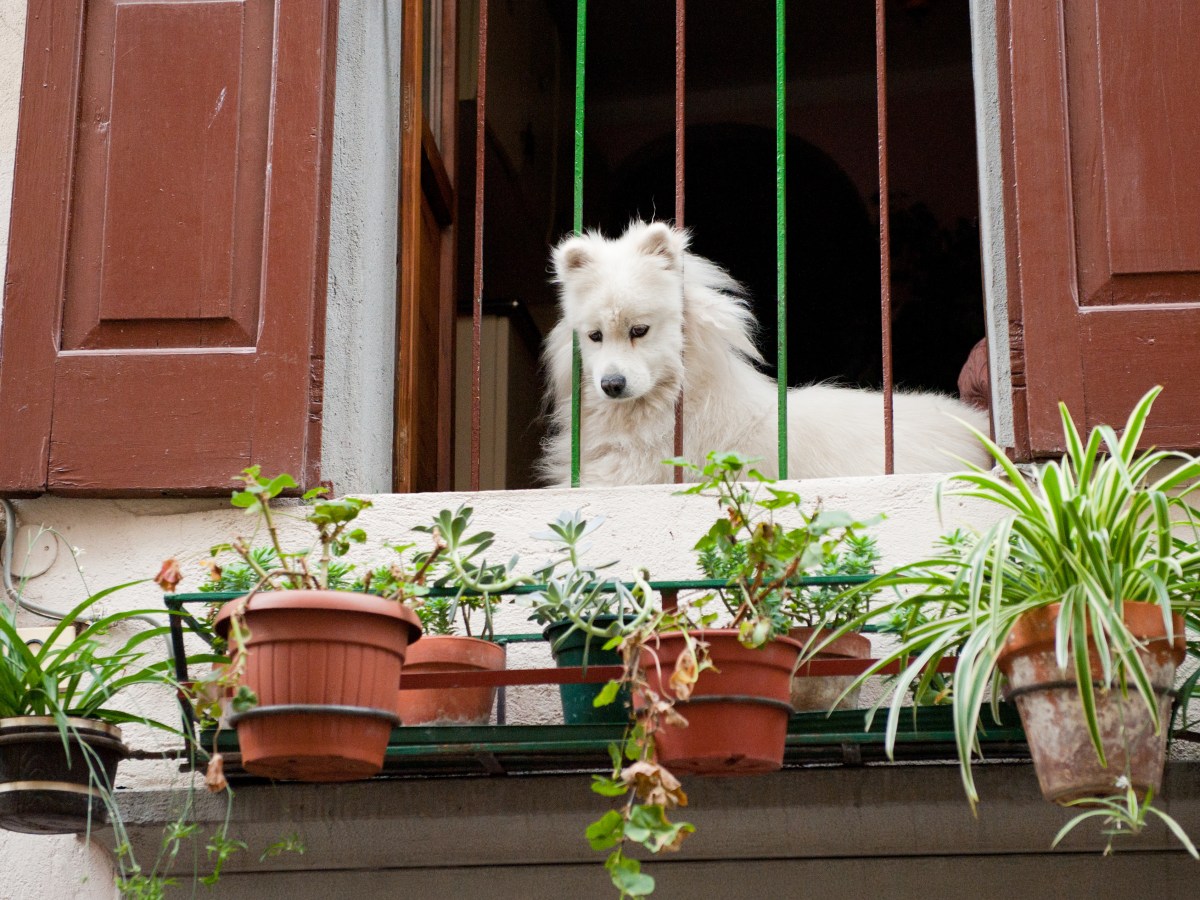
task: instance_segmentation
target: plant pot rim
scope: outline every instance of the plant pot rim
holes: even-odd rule
[[[415,671],[420,667],[446,664],[461,665],[467,669],[502,670],[507,667],[507,650],[505,645],[490,640],[464,635],[425,635],[420,646],[410,647],[404,665],[404,670]]]
[[[422,636],[419,618],[413,610],[404,604],[372,595],[346,591],[301,589],[291,590],[265,591],[254,594],[247,602],[244,597],[225,602],[214,619],[214,628],[219,635],[225,636],[229,620],[239,605],[245,603],[247,613],[272,610],[311,610],[371,614],[399,620],[408,626],[409,635],[408,642],[412,643]]]
[[[422,639],[427,642],[448,639],[460,642],[473,642],[493,646],[502,647],[503,645],[494,640],[470,635],[461,635],[455,634],[443,635],[424,633]]]
[[[96,732],[109,736],[118,741],[122,741],[122,732],[119,727],[99,719],[80,717],[67,717],[68,725],[78,730]],[[57,729],[59,723],[51,716],[18,716],[0,718],[0,731],[11,729],[19,729],[51,727]]]
[[[1055,647],[1056,625],[1062,604],[1058,601],[1024,612],[1014,621],[996,659],[997,666],[1004,670],[1007,662],[1013,657]],[[1145,601],[1124,601],[1123,606],[1123,619],[1135,637],[1156,644],[1166,645],[1166,633],[1160,603]],[[1181,663],[1186,654],[1185,625],[1182,615],[1172,612],[1174,640],[1169,649],[1176,665]]]
[[[817,658],[826,657],[865,659],[871,657],[872,645],[870,638],[859,632],[848,632],[815,654]],[[789,637],[799,642],[807,649],[811,633],[832,632],[832,628],[813,626],[798,626],[789,629]]]
[[[569,626],[573,624],[573,619],[558,619],[546,625],[542,631],[543,639],[550,643],[552,653],[556,653],[559,649],[558,645],[566,639],[567,635],[557,635],[556,632],[569,630]],[[594,617],[593,622],[598,623],[602,621],[612,622],[620,618],[630,621],[636,618],[633,614],[603,613]],[[602,639],[598,636],[592,635],[594,642]],[[573,634],[586,634],[581,629]]]
[[[740,631],[735,628],[706,628],[704,629],[689,629],[685,632],[695,638],[706,640],[716,639],[722,641],[732,638],[740,644]],[[744,649],[760,650],[771,644],[792,644],[799,650],[803,649],[801,642],[789,636],[777,636],[770,639],[760,647]],[[681,639],[685,631],[680,628],[655,633],[652,639],[665,639],[672,640]]]

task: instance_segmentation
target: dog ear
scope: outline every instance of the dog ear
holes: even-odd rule
[[[679,234],[663,222],[654,222],[647,226],[639,242],[639,248],[645,255],[659,257],[671,268],[675,268],[684,249],[683,240]]]
[[[568,274],[577,272],[587,267],[591,261],[591,255],[584,240],[579,237],[571,237],[555,248],[553,255],[553,261],[555,272],[560,280]]]

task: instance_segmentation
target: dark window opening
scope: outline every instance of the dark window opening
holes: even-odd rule
[[[876,154],[874,4],[864,0],[818,0],[788,8],[788,373],[792,385],[822,380],[877,387],[881,384],[878,177]],[[574,0],[490,5],[483,292],[485,313],[507,337],[490,362],[503,384],[484,387],[494,412],[483,426],[501,437],[482,444],[503,454],[487,487],[531,487],[541,434],[536,392],[538,340],[556,321],[555,297],[547,276],[548,247],[571,229],[575,14]],[[979,248],[977,178],[969,10],[961,0],[908,0],[888,4],[888,91],[894,368],[896,386],[955,392],[960,369],[985,331]],[[774,12],[770,5],[694,4],[687,9],[685,223],[693,234],[693,250],[727,268],[753,294],[764,355],[773,361],[775,341]],[[584,226],[617,234],[632,217],[671,219],[674,212],[674,4],[592,3],[588,18],[584,186]],[[459,327],[470,329],[473,154],[462,151],[459,158]],[[459,107],[460,147],[473,147],[474,101],[468,97]],[[463,19],[459,48],[474,47],[476,22]],[[461,474],[466,438],[460,427],[456,446]],[[464,63],[459,83],[473,82],[474,68]],[[460,383],[470,370],[460,351],[457,370]]]

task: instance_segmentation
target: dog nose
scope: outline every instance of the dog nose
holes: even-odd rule
[[[606,395],[612,398],[617,398],[624,392],[626,385],[626,380],[624,376],[619,374],[605,375],[601,377],[601,388]]]

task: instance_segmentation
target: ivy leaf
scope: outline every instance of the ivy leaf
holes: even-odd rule
[[[622,896],[640,897],[649,895],[654,891],[655,883],[653,878],[641,872],[639,861],[624,856],[617,851],[609,859],[606,863],[613,885],[622,892]]]
[[[592,791],[602,796],[611,797],[616,797],[624,795],[628,790],[628,785],[620,779],[614,779],[599,775],[593,775],[593,782],[591,786]]]
[[[594,707],[600,707],[609,705],[615,701],[619,692],[621,685],[619,681],[613,680],[606,683],[594,699],[593,704]]]
[[[610,810],[598,820],[589,825],[586,831],[586,836],[593,850],[603,850],[617,845],[623,840],[625,823],[621,814],[614,810]]]

